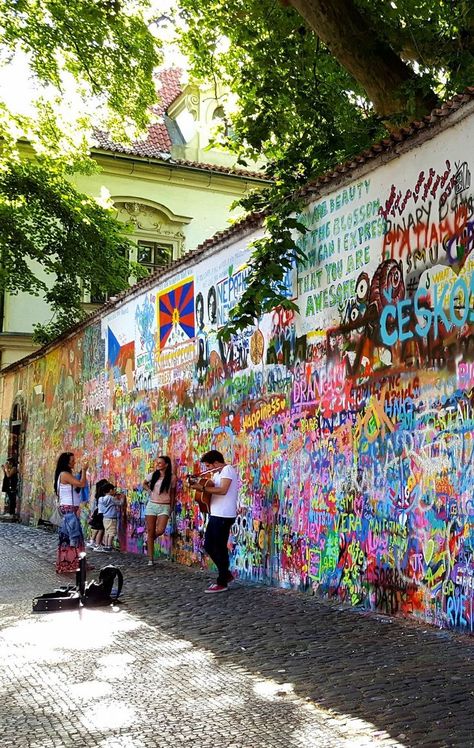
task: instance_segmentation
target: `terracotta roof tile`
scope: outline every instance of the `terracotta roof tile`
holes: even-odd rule
[[[100,149],[118,153],[141,156],[142,157],[152,157],[159,158],[165,156],[170,153],[172,143],[168,131],[164,122],[151,125],[148,129],[147,138],[126,145],[115,142],[105,132],[97,130],[95,132],[96,147]]]
[[[96,149],[143,158],[163,159],[169,164],[177,166],[186,166],[190,168],[232,175],[245,176],[253,179],[270,180],[260,173],[228,167],[180,159],[171,159],[172,141],[165,120],[149,126],[146,137],[128,144],[123,144],[113,141],[105,131],[95,130]],[[182,92],[181,79],[183,72],[178,68],[170,68],[159,72],[157,76],[157,88],[160,100],[152,109],[156,116],[163,117],[169,107]]]
[[[105,150],[144,157],[161,157],[171,152],[172,142],[165,122],[162,121],[151,125],[145,138],[128,144],[122,144],[114,142],[105,131],[95,130],[95,136],[98,147]],[[151,108],[155,115],[162,117],[170,105],[183,92],[180,80],[183,74],[180,68],[171,68],[160,71],[156,77],[159,102]]]
[[[93,150],[108,151],[115,153],[121,153],[133,157],[158,160],[170,166],[181,167],[248,178],[253,180],[272,181],[265,174],[258,172],[189,160],[172,158],[169,154],[171,146],[168,133],[164,134],[163,129],[165,125],[150,126],[148,137],[143,141],[137,141],[129,145],[117,144],[110,140],[105,132],[96,131],[96,145]],[[169,142],[167,146],[167,137]]]
[[[158,107],[161,113],[165,112],[168,108],[182,92],[181,79],[183,75],[183,71],[179,68],[170,68],[160,71],[157,76],[158,82],[158,92],[160,97],[160,101]]]
[[[444,103],[420,120],[416,120],[392,133],[387,137],[374,144],[368,149],[353,158],[346,165],[354,169],[354,161],[361,165],[377,157],[382,153],[390,153],[402,142],[409,141],[412,137],[417,136],[424,131],[428,131],[445,118],[452,115],[466,104],[474,99],[474,87],[469,87],[461,94],[455,95],[452,99]],[[304,189],[297,193],[306,195],[314,194],[322,184],[326,184],[339,178],[338,170],[343,164],[334,170],[324,174],[308,182]]]
[[[200,169],[200,170],[216,172],[224,174],[235,175],[271,182],[272,180],[264,174],[260,172],[254,172],[247,170],[206,163],[177,159],[169,159],[167,162],[175,165]]]

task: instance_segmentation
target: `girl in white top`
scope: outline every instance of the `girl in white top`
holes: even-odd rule
[[[54,489],[59,499],[59,510],[63,516],[63,521],[58,531],[59,537],[56,570],[59,573],[75,572],[78,565],[78,556],[84,549],[84,540],[79,517],[81,498],[80,489],[86,486],[88,462],[83,462],[81,469],[81,475],[79,479],[73,476],[73,472],[75,465],[75,455],[71,452],[65,452],[60,455],[57,463],[54,480]]]
[[[57,464],[54,481],[54,488],[55,492],[58,496],[60,506],[71,506],[75,508],[80,507],[80,492],[74,491],[74,488],[82,488],[86,486],[87,481],[86,472],[87,474],[88,463],[84,461],[81,467],[81,478],[77,480],[72,473],[75,466],[75,455],[71,452],[65,452],[60,455]]]
[[[149,474],[143,484],[144,489],[149,492],[149,499],[145,509],[145,516],[147,535],[148,566],[154,566],[154,541],[165,532],[169,517],[174,506],[176,482],[176,477],[172,471],[171,459],[167,456],[160,456],[157,460],[155,472]]]

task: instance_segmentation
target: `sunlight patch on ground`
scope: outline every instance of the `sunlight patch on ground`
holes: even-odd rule
[[[76,684],[72,684],[69,689],[71,695],[76,701],[83,700],[89,701],[92,699],[107,696],[112,692],[112,684],[97,680],[88,680]]]
[[[98,658],[96,662],[96,678],[109,681],[122,681],[131,678],[132,672],[131,665],[136,661],[135,657],[128,654],[111,654]]]
[[[149,723],[151,705],[160,694],[170,711],[167,718],[178,729],[193,731],[188,716],[198,714],[202,724],[208,725],[211,735],[216,714],[223,714],[230,724],[243,720],[256,730],[263,730],[262,736],[275,730],[275,720],[283,720],[282,729],[293,748],[319,748],[326,746],[341,748],[362,748],[381,744],[395,748],[405,748],[402,744],[364,720],[331,711],[297,696],[292,682],[279,683],[274,679],[255,675],[249,670],[230,662],[222,662],[210,651],[181,638],[177,639],[121,610],[103,609],[83,609],[78,611],[33,615],[0,632],[0,646],[8,655],[8,667],[13,677],[12,687],[23,703],[26,697],[34,709],[44,710],[59,722],[70,712],[83,726],[84,736],[93,735],[99,748],[145,748],[141,736]],[[23,676],[29,675],[32,682],[36,679],[43,685],[39,691],[24,686]],[[42,741],[30,742],[30,748],[42,748]],[[119,730],[127,734],[114,735]]]
[[[120,729],[133,726],[137,720],[137,711],[125,702],[111,698],[109,699],[103,699],[89,708],[84,709],[79,716],[80,721],[90,730],[92,727],[98,730],[111,729]]]
[[[29,650],[34,647],[36,657],[42,661],[54,653],[57,660],[58,650],[64,649],[67,653],[73,650],[88,650],[95,649],[99,651],[111,645],[116,634],[120,632],[132,631],[143,625],[139,622],[121,611],[105,610],[97,610],[84,608],[77,611],[62,611],[54,613],[38,614],[38,618],[30,618],[22,621],[2,631],[2,637],[7,643],[20,644],[26,650],[25,657],[31,658],[33,653]]]
[[[373,748],[382,743],[385,748],[407,748],[404,744],[391,737],[388,732],[376,728],[373,724],[362,719],[324,709],[312,703],[306,703],[303,709],[311,715],[320,716],[323,712],[326,716],[325,731],[329,728],[341,735],[339,741],[338,748]],[[323,734],[319,735],[314,729],[314,724],[312,721],[303,725],[295,731],[294,736],[301,748],[309,748],[313,746],[319,748],[324,745]]]
[[[151,665],[158,670],[177,668],[186,664],[195,665],[201,662],[207,664],[209,659],[209,653],[203,650],[194,648],[180,653],[174,651],[168,655],[164,655],[153,659]]]
[[[127,653],[111,653],[98,658],[96,662],[98,666],[108,667],[112,667],[127,666],[134,662],[136,659],[135,657]]]
[[[282,697],[291,695],[294,696],[294,688],[292,683],[285,683],[281,684],[269,679],[258,682],[254,686],[254,692],[259,696],[271,700],[277,697]]]
[[[99,743],[99,748],[145,748],[145,743],[141,740],[135,737],[125,736],[120,736],[114,737],[107,738]]]

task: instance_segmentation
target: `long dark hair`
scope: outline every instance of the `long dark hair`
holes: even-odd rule
[[[54,491],[58,496],[58,481],[59,475],[63,472],[67,472],[72,474],[72,470],[69,464],[69,459],[73,456],[74,452],[64,452],[60,454],[57,463],[54,479]]]
[[[96,501],[101,497],[105,495],[110,489],[115,487],[106,479],[101,479],[96,483],[95,490],[95,499]]]
[[[163,480],[160,489],[160,494],[168,492],[171,484],[172,472],[172,466],[170,457],[162,455],[157,458],[166,462],[166,467],[164,473]],[[150,488],[152,492],[155,485],[161,474],[161,472],[158,468],[153,474],[150,483]]]

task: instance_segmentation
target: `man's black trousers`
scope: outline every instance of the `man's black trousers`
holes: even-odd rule
[[[204,541],[204,548],[217,567],[218,573],[217,584],[223,586],[227,586],[229,579],[229,557],[227,545],[231,528],[236,518],[219,517],[211,515],[208,519]]]

